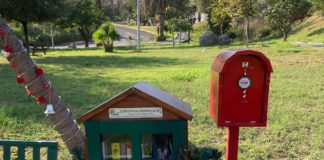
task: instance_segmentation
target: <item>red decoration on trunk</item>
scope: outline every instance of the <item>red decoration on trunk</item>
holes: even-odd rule
[[[13,61],[11,64],[12,67],[15,68],[17,67],[17,64]]]
[[[38,75],[42,75],[44,73],[42,69],[41,68],[37,68],[36,71],[37,76]]]
[[[48,89],[49,88],[49,84],[47,83],[45,83],[44,86],[45,89]]]
[[[46,100],[44,96],[42,96],[38,98],[37,101],[39,103],[45,103]]]
[[[31,91],[27,88],[26,89],[28,96],[32,96],[33,95]]]
[[[24,79],[23,76],[18,76],[17,79],[17,83],[22,84],[20,83],[24,83]]]
[[[6,34],[5,30],[1,28],[0,30],[0,34],[3,38]]]
[[[12,47],[11,46],[7,44],[5,47],[5,51],[9,53],[12,53],[13,51]]]

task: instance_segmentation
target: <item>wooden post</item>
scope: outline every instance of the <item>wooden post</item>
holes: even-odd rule
[[[226,155],[226,160],[237,160],[238,158],[238,150],[239,134],[239,127],[228,127],[227,132],[227,138]]]

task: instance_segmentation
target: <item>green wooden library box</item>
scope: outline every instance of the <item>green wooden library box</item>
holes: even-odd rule
[[[87,150],[86,156],[90,160],[179,160],[188,158],[188,120],[192,120],[192,112],[190,104],[184,102],[153,86],[141,81],[121,93],[99,105],[82,116],[78,119],[78,123],[82,123],[85,125]]]

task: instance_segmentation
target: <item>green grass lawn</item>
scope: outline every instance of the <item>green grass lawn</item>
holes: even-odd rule
[[[49,51],[45,57],[41,54],[33,58],[39,66],[43,68],[47,77],[52,83],[54,88],[61,93],[63,99],[77,118],[104,101],[117,94],[137,82],[143,80],[162,89],[183,100],[192,104],[194,118],[189,125],[189,138],[192,151],[193,159],[204,159],[209,156],[224,158],[226,139],[226,130],[222,128],[217,128],[209,116],[209,83],[211,63],[218,54],[225,50],[232,49],[243,49],[242,45],[203,47],[198,46],[198,35],[193,34],[193,41],[189,44],[183,44],[182,47],[170,48],[170,45],[160,46],[145,46],[140,54],[129,48],[117,48],[114,53],[104,53],[102,49],[68,50]],[[290,41],[273,40],[263,43],[253,42],[250,47],[266,54],[273,66],[273,73],[271,79],[268,119],[268,128],[241,128],[240,133],[240,140],[239,159],[259,160],[264,159],[296,159],[317,160],[324,159],[324,48],[319,48],[294,46],[292,42],[304,39],[308,42],[322,42],[323,38],[320,34],[324,28],[319,25],[313,26],[306,21],[302,25],[310,29],[295,29],[299,31],[287,39]],[[59,140],[59,160],[69,159],[68,152],[56,131],[49,123],[37,103],[26,94],[24,87],[16,83],[16,74],[4,57],[0,57],[0,139],[31,140]],[[0,147],[0,158],[2,153]]]
[[[103,101],[122,91],[133,84],[141,80],[146,81],[162,89],[183,100],[192,104],[194,117],[189,126],[189,137],[194,157],[200,159],[204,156],[210,154],[216,157],[220,155],[224,157],[226,137],[226,129],[217,128],[208,115],[209,107],[209,89],[210,67],[214,57],[226,49],[241,48],[243,46],[211,47],[199,47],[192,45],[185,45],[180,48],[154,47],[145,47],[141,53],[136,53],[129,49],[117,48],[116,53],[108,54],[99,49],[64,51],[53,51],[44,56],[33,57],[40,67],[44,68],[47,77],[52,83],[55,89],[60,92],[64,100],[74,114],[75,119]],[[240,142],[239,159],[246,159],[324,159],[324,79],[324,48],[296,47],[288,42],[272,41],[267,48],[257,44],[250,46],[254,49],[264,52],[271,60],[274,72],[271,79],[268,124],[268,128],[242,128],[240,132]],[[0,138],[9,139],[32,140],[58,140],[60,144],[59,159],[67,159],[67,150],[56,132],[49,124],[45,116],[36,102],[26,95],[24,88],[15,82],[15,73],[2,56],[0,62]]]

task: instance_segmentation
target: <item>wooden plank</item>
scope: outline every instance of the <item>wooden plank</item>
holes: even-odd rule
[[[85,123],[87,139],[87,143],[89,147],[88,148],[88,159],[91,160],[98,160],[102,159],[102,152],[100,136],[101,136],[99,132],[98,122],[88,121],[86,122]]]
[[[33,160],[40,160],[40,147],[38,146],[34,146],[33,149]]]
[[[57,148],[58,150],[57,146],[55,147],[48,147],[48,153],[47,160],[57,160],[57,151],[58,153]]]
[[[11,156],[11,146],[17,146],[18,148],[18,160],[25,160],[25,148],[28,147],[33,147],[33,160],[39,160],[40,158],[40,147],[47,147],[52,149],[49,154],[48,157],[53,157],[49,160],[56,160],[57,158],[57,153],[58,143],[53,141],[39,141],[35,142],[27,141],[23,141],[5,140],[0,140],[0,145],[4,145],[4,149],[3,160],[10,160]]]
[[[126,120],[124,119],[110,119],[108,115],[109,108],[121,108],[125,107],[130,108],[149,107],[161,107],[163,110],[163,117],[159,118],[133,118],[131,119],[142,120],[173,120],[184,119],[179,116],[171,112],[163,107],[136,94],[131,94],[126,98],[110,107],[108,107],[104,110],[99,113],[89,120],[105,121],[114,120]]]
[[[20,145],[27,146],[32,146],[49,147],[53,147],[57,146],[57,142],[53,141],[24,141],[8,140],[0,140],[0,145],[2,145],[7,146],[5,145],[12,146],[16,146]]]
[[[25,160],[25,146],[23,145],[18,145],[18,160]]]
[[[111,107],[117,103],[126,99],[134,93],[139,93],[138,95],[140,95],[147,100],[157,104],[164,104],[161,106],[165,107],[166,106],[168,111],[169,109],[173,114],[178,114],[182,117],[188,120],[192,120],[192,114],[191,105],[180,100],[175,97],[174,97],[168,93],[161,90],[142,81],[141,81],[123,92],[106,101],[102,103],[79,118],[77,120],[78,123],[81,123],[87,120],[108,120],[102,115],[96,117],[97,114],[104,114],[101,112],[105,112]],[[138,102],[135,99],[132,104],[132,106],[137,105]],[[142,104],[140,105],[146,105],[144,104],[146,103]]]
[[[99,105],[93,109],[83,115],[76,120],[78,121],[76,122],[81,123],[91,118],[96,115],[96,114],[105,110],[112,105],[122,100],[128,96],[129,95],[133,93],[133,92],[130,87],[129,89],[119,94],[104,102]]]
[[[11,149],[10,145],[4,145],[3,149],[4,147],[3,159],[6,160],[10,160],[11,154]]]
[[[131,134],[132,138],[132,146],[131,144],[132,150],[132,160],[142,160],[141,142],[141,138],[139,134],[140,133],[133,133]]]

